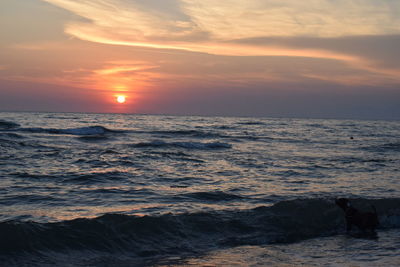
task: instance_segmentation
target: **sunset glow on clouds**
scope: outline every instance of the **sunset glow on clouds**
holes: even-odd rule
[[[6,37],[0,43],[3,49],[0,65],[0,79],[10,84],[39,84],[46,88],[52,85],[71,87],[70,91],[83,90],[89,94],[95,94],[99,102],[90,104],[93,110],[100,112],[114,112],[112,103],[117,92],[124,92],[128,99],[122,112],[254,115],[334,116],[335,106],[325,112],[310,107],[309,103],[315,103],[312,97],[328,102],[335,99],[346,103],[345,108],[356,117],[351,101],[342,98],[364,99],[361,108],[373,106],[378,110],[385,100],[398,101],[400,80],[400,57],[398,51],[400,44],[400,2],[388,0],[384,1],[362,0],[347,1],[341,0],[312,0],[305,2],[286,0],[227,0],[223,1],[195,0],[26,0],[25,6],[9,0],[2,3],[4,13],[2,27]],[[295,104],[299,93],[306,111],[302,114]],[[23,22],[31,28],[27,33],[22,32]],[[393,118],[399,115],[396,110],[388,111]],[[276,99],[280,99],[281,105],[275,107]],[[369,95],[357,98],[357,93]],[[241,103],[244,98],[249,104]],[[21,19],[15,23],[18,14]]]
[[[394,1],[378,1],[367,0],[347,1],[313,0],[306,3],[289,0],[246,0],[227,0],[223,1],[201,0],[134,1],[112,0],[103,1],[67,0],[45,0],[48,2],[66,9],[88,20],[82,21],[68,22],[66,32],[72,35],[86,40],[119,44],[170,47],[180,47],[184,49],[191,49],[197,42],[220,42],[244,38],[265,37],[291,37],[296,36],[337,37],[355,35],[371,35],[396,34],[400,32],[400,20],[397,15],[399,10],[399,5]]]

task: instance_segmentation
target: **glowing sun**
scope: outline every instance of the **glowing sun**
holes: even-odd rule
[[[121,103],[125,103],[126,99],[126,97],[121,95],[119,96],[117,96],[116,100],[118,101],[116,102],[123,104]]]

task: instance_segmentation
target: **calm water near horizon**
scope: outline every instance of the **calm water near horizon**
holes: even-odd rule
[[[179,116],[158,116],[111,114],[55,113],[23,113],[1,112],[0,117],[0,259],[6,266],[119,266],[203,266],[397,266],[400,262],[400,174],[400,121],[377,121]],[[345,235],[343,214],[333,201],[337,197],[351,197],[355,206],[363,210],[370,210],[372,203],[377,209],[381,221],[376,237],[357,234]]]

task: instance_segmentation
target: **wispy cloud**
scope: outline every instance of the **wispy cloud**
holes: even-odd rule
[[[67,25],[66,32],[74,36],[87,40],[109,43],[190,49],[195,49],[193,43],[206,42],[211,43],[243,38],[278,36],[300,36],[335,37],[353,35],[371,35],[394,34],[400,33],[400,19],[396,10],[400,11],[400,3],[392,1],[354,0],[309,0],[306,5],[302,2],[289,0],[227,0],[223,1],[205,0],[170,0],[166,1],[112,0],[43,0],[73,12],[88,20],[71,22]]]
[[[27,53],[39,60],[45,55],[74,55],[74,60],[67,59],[58,60],[40,70],[34,59],[31,66],[26,64],[5,70],[0,66],[4,76],[20,79],[40,80],[89,88],[137,88],[177,81],[181,84],[185,81],[192,84],[211,83],[251,84],[272,81],[302,81],[309,79],[345,84],[395,84],[400,82],[400,59],[397,52],[400,38],[393,34],[400,33],[400,2],[395,1],[349,0],[309,0],[307,4],[286,0],[232,0],[218,1],[204,0],[200,1],[188,0],[42,0],[73,12],[80,17],[66,23],[65,31],[74,37],[92,42],[84,45],[78,40],[70,40],[64,43],[47,41],[15,44],[13,48],[16,55]],[[183,56],[175,63],[167,56],[144,56],[139,47],[168,48],[199,52],[222,56],[264,56],[261,62],[249,64],[244,71],[242,63],[237,63],[227,57],[199,57],[196,62],[188,58],[189,53],[182,52]],[[203,60],[212,65],[214,61],[231,62],[212,66],[201,65]],[[116,50],[114,46],[104,46],[95,43],[118,45],[125,45]],[[127,59],[110,61],[115,57]],[[115,50],[121,51],[117,57]],[[161,58],[169,59],[163,63]]]
[[[311,0],[306,3],[300,1],[284,0],[226,0],[222,1],[208,0],[166,0],[162,1],[150,0],[42,0],[68,10],[85,19],[67,22],[65,29],[66,33],[79,39],[106,44],[182,50],[207,53],[217,55],[240,56],[283,56],[319,58],[342,61],[355,68],[395,78],[399,73],[397,68],[381,68],[370,56],[370,52],[364,54],[344,49],[340,50],[328,45],[316,46],[312,44],[304,45],[286,42],[274,42],[273,39],[288,38],[295,40],[304,38],[325,39],[338,39],[348,36],[379,36],[400,34],[400,2],[387,0],[378,1],[370,0]],[[130,66],[123,69],[102,70],[108,72],[129,71]],[[268,40],[261,43],[260,39]]]
[[[205,0],[200,1],[192,0],[182,0],[184,8],[195,23],[200,26],[203,30],[220,39],[244,38],[262,36],[304,36],[335,37],[347,35],[388,34],[400,32],[400,20],[392,8],[399,8],[399,4],[392,1],[352,0],[312,0],[305,2],[289,0],[250,0],[246,1],[236,0],[221,1]]]
[[[95,70],[94,73],[101,75],[110,75],[123,74],[135,72],[148,70],[153,69],[159,67],[155,65],[149,65],[148,63],[144,62],[121,62],[115,61],[117,62],[110,62],[110,65],[106,68]]]

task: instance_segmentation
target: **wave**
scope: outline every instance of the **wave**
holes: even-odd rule
[[[34,146],[33,144],[30,144],[26,142],[21,141],[21,139],[24,139],[25,137],[21,135],[14,133],[4,132],[0,132],[0,147],[15,148],[21,147],[25,147]]]
[[[180,148],[198,150],[202,150],[223,149],[227,149],[232,148],[232,145],[227,143],[217,142],[204,142],[206,143],[200,142],[167,142],[160,140],[153,140],[155,141],[147,142],[143,142],[135,144],[132,146],[139,148]]]
[[[17,141],[9,139],[0,138],[0,147],[5,147],[17,149],[24,148],[51,148],[51,147],[35,142],[27,142]]]
[[[84,218],[53,223],[43,223],[16,221],[7,221],[0,223],[0,255],[23,254],[27,252],[49,253],[54,252],[79,251],[118,252],[125,251],[136,257],[178,254],[187,253],[198,253],[206,250],[247,245],[263,245],[268,244],[294,242],[306,239],[344,233],[344,221],[343,212],[329,199],[295,199],[297,200],[281,201],[270,207],[263,206],[248,210],[213,211],[196,213],[168,214],[156,216],[133,216],[118,214],[106,214],[100,217],[90,219]],[[380,222],[380,229],[400,228],[400,197],[391,199],[353,199],[353,205],[361,209],[370,209],[372,203],[378,211]]]
[[[249,134],[245,135],[234,135],[224,134],[212,132],[208,132],[196,130],[173,130],[169,131],[156,131],[148,132],[155,135],[161,135],[161,136],[165,135],[189,137],[198,138],[219,138],[223,139],[228,138],[234,140],[244,139],[245,140],[261,140],[259,139],[268,140],[272,140],[273,138],[263,136],[259,137],[260,136],[254,136]]]
[[[3,205],[15,205],[18,203],[25,203],[29,202],[34,203],[41,202],[42,204],[47,202],[47,204],[51,202],[54,207],[55,202],[60,202],[64,201],[60,198],[58,198],[46,195],[34,194],[30,194],[28,195],[15,195],[4,197],[1,199],[0,204]]]
[[[0,129],[13,129],[19,127],[20,125],[14,122],[7,121],[3,120],[0,120]]]
[[[98,172],[79,174],[74,173],[62,175],[57,177],[65,183],[69,183],[85,185],[86,184],[92,185],[96,183],[103,183],[113,181],[121,180],[125,179],[127,174],[125,172],[119,171],[108,171],[104,172]],[[98,161],[100,162],[97,164],[107,165],[107,163]]]
[[[126,178],[127,174],[121,171],[108,171],[104,172],[95,172],[78,174],[73,172],[69,173],[59,174],[37,174],[26,172],[17,172],[10,174],[13,176],[18,178],[40,180],[47,181],[55,181],[66,184],[67,183],[82,185],[91,185],[99,183],[106,183],[112,181],[122,180]],[[93,162],[87,161],[92,164],[107,165],[107,163],[101,161]],[[79,161],[78,164],[83,162]]]
[[[143,158],[154,160],[166,159],[166,158],[179,161],[184,161],[200,163],[204,163],[205,161],[199,158],[195,158],[190,155],[191,154],[184,153],[181,151],[161,151],[154,150],[150,151],[147,151],[140,156]]]
[[[21,128],[17,131],[36,133],[60,134],[74,135],[81,136],[99,135],[103,135],[109,133],[123,132],[124,131],[112,130],[102,126],[87,126],[89,127],[85,127],[66,129],[42,128]]]
[[[85,142],[97,142],[106,141],[110,139],[110,138],[104,135],[87,135],[83,136],[80,136],[79,135],[78,140]]]
[[[209,138],[224,137],[217,133],[211,132],[207,132],[196,130],[168,130],[164,131],[154,131],[150,132],[151,134],[164,135],[183,136],[187,136],[201,138]]]
[[[24,136],[14,133],[5,132],[4,134],[4,132],[0,132],[0,137],[10,138],[15,139],[23,139],[24,137]]]
[[[243,125],[267,125],[263,122],[257,121],[242,121],[244,122],[239,122],[236,124]]]
[[[22,142],[17,142],[12,140],[1,138],[0,139],[0,147],[8,147],[17,146],[22,144]]]
[[[400,142],[392,142],[391,143],[387,143],[380,145],[376,145],[362,148],[368,151],[377,152],[400,152]]]
[[[198,192],[182,194],[177,196],[178,198],[180,197],[189,198],[202,201],[213,201],[211,202],[220,201],[225,201],[238,200],[244,198],[239,195],[226,193],[222,191],[214,191],[212,192]]]
[[[236,129],[238,128],[234,125],[218,125],[213,127],[216,129],[227,130]]]
[[[398,143],[388,143],[381,146],[381,149],[385,150],[398,151],[400,152],[400,142],[396,142]]]
[[[125,131],[119,130],[112,130],[107,128],[103,126],[96,126],[98,125],[93,126],[73,128],[66,129],[48,128],[39,128],[41,127],[35,128],[36,127],[28,128],[21,128],[19,124],[10,121],[0,120],[0,131],[11,131],[9,130],[21,132],[37,133],[60,134],[64,134],[82,136],[99,135],[103,135],[109,133],[121,133]],[[16,135],[18,134],[12,133],[7,133],[10,135]]]

